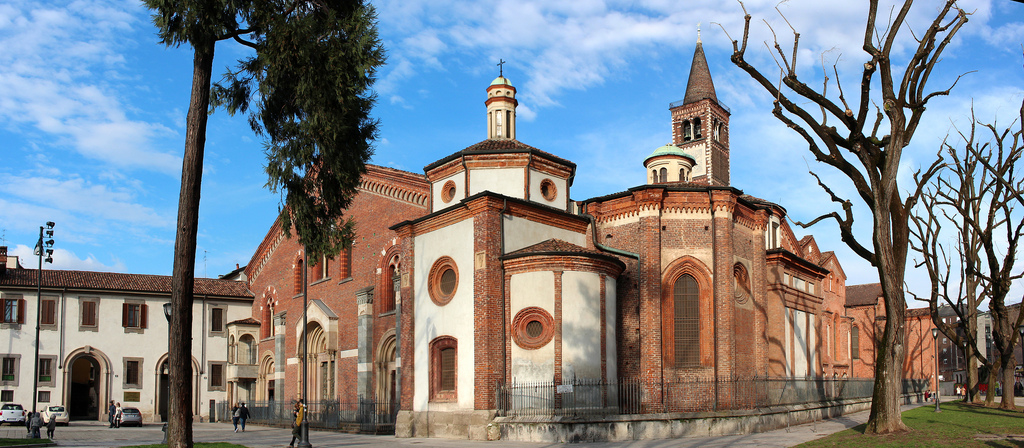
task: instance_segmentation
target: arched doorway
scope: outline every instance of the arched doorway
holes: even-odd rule
[[[309,364],[307,372],[309,388],[308,392],[310,401],[320,401],[334,398],[334,381],[335,361],[333,356],[327,349],[327,334],[318,322],[308,322],[308,328],[307,351]]]
[[[275,380],[276,376],[273,356],[268,351],[263,357],[259,365],[257,379],[257,400],[268,401],[273,401],[276,399],[275,392]]]
[[[156,371],[157,379],[157,391],[156,414],[160,419],[160,421],[166,422],[168,418],[169,388],[169,357],[165,354],[158,362],[158,367]],[[192,399],[191,408],[194,416],[198,410],[196,407],[196,401],[198,394],[199,379],[195,374],[198,370],[198,365],[194,357],[190,365],[190,374],[192,390]]]
[[[70,361],[69,365],[68,382],[69,386],[68,391],[67,408],[71,419],[78,420],[100,420],[100,414],[105,412],[104,408],[101,412],[102,386],[103,370],[101,364],[93,355],[83,354]]]
[[[396,340],[393,328],[386,334],[378,347],[375,366],[376,368],[376,401],[381,404],[386,403],[395,403],[397,399],[396,394],[396,364],[395,360],[396,352]]]

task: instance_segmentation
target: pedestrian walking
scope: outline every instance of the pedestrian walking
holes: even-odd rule
[[[301,441],[301,426],[304,419],[305,409],[303,399],[299,399],[295,404],[293,412],[294,419],[292,423],[292,439],[288,446],[293,447],[296,440],[297,439]]]
[[[115,407],[115,410],[114,427],[119,429],[123,414],[123,411],[120,403],[118,402]]]
[[[242,432],[245,432],[245,428],[246,422],[249,416],[249,411],[244,402],[242,402],[239,411],[239,421],[241,426]]]
[[[234,428],[234,432],[238,433],[238,426],[240,414],[238,403],[235,403],[231,410],[232,414],[232,423]]]
[[[114,423],[116,408],[114,400],[110,400],[108,411],[109,428],[114,428]]]
[[[47,428],[47,438],[51,440],[54,438],[54,432],[57,424],[56,420],[56,416],[51,415],[49,420],[46,424]]]
[[[43,425],[43,422],[39,412],[33,412],[30,420],[31,438],[36,439],[40,439],[40,429]]]

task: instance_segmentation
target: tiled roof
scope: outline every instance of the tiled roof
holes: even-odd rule
[[[571,253],[593,255],[606,255],[599,251],[589,249],[557,239],[551,239],[511,252],[507,255],[508,257],[536,253]]]
[[[577,165],[567,160],[559,157],[547,152],[523,143],[514,139],[488,139],[466,147],[462,150],[437,161],[426,166],[423,170],[428,171],[461,155],[465,155],[477,153],[485,154],[488,153],[532,153],[537,154],[556,162],[573,168],[574,170]]]
[[[872,283],[868,284],[854,285],[847,286],[846,293],[846,306],[854,306],[873,305],[877,303],[878,298],[882,296],[882,292],[880,283]]]
[[[144,293],[158,293],[171,294],[171,277],[167,276],[66,270],[42,270],[42,286],[48,288],[59,288],[122,291]],[[253,294],[249,292],[245,283],[235,281],[204,278],[194,278],[194,294],[227,297],[252,298]],[[37,283],[37,269],[7,269],[5,275],[0,276],[0,287],[35,287]]]
[[[260,325],[260,321],[257,320],[251,317],[249,317],[242,319],[233,321],[228,323],[228,325],[256,325],[256,326]]]

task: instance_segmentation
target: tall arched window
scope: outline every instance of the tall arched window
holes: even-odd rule
[[[239,338],[236,351],[235,362],[237,364],[253,365],[256,364],[256,357],[255,342],[252,336],[247,333]]]
[[[659,176],[661,180],[661,182],[666,182],[668,181],[667,176],[667,169],[663,167],[659,169]]]
[[[702,129],[701,122],[700,118],[695,118],[693,121],[694,133],[695,137],[693,138],[698,138],[696,139],[702,138]]]
[[[674,287],[674,327],[675,361],[676,367],[693,366],[698,365],[700,352],[699,341],[700,331],[699,308],[699,288],[695,279],[690,274],[683,274],[676,281]]]
[[[692,138],[692,126],[689,120],[683,122],[683,140],[686,141],[690,141]]]
[[[303,259],[299,256],[294,263],[293,274],[293,284],[294,294],[297,295],[302,293],[303,275]]]
[[[851,344],[850,348],[851,352],[851,359],[860,359],[859,350],[859,330],[857,326],[853,326],[851,329]]]
[[[655,170],[652,170],[652,183],[658,183],[659,181],[658,172],[655,168]]]

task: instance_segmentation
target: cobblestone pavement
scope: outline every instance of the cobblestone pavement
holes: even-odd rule
[[[819,438],[864,423],[869,413],[864,411],[837,418],[761,433],[724,436],[617,442],[600,442],[572,444],[582,448],[732,448],[755,447],[788,447]],[[460,440],[414,438],[399,439],[392,436],[374,436],[310,430],[310,443],[316,448],[357,447],[381,447],[454,448],[484,446],[491,448],[534,448],[558,446],[562,444],[499,441],[487,442]],[[161,443],[163,435],[160,424],[112,429],[104,422],[72,422],[70,426],[56,428],[54,440],[60,447],[117,447]],[[289,429],[248,425],[245,432],[234,432],[230,423],[197,423],[193,426],[194,442],[231,442],[251,448],[286,448],[291,437]],[[20,438],[25,436],[25,427],[0,426],[0,438]],[[904,405],[904,410],[919,406],[932,404]]]

